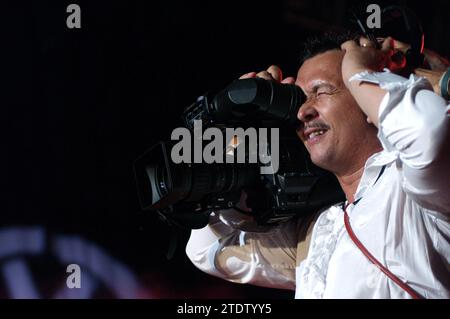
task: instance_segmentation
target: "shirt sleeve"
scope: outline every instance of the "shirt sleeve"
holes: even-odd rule
[[[293,219],[272,228],[265,232],[245,232],[229,226],[218,213],[212,216],[208,225],[204,229],[193,230],[186,248],[187,255],[194,265],[204,272],[235,283],[247,283],[265,287],[295,290],[295,272],[298,249],[307,251],[309,247],[306,234],[309,224],[306,219]]]
[[[449,106],[445,100],[433,92],[430,84],[426,79],[412,75],[408,79],[386,71],[373,73],[365,72],[353,76],[351,80],[358,80],[377,84],[387,92],[381,103],[379,110],[379,131],[378,136],[385,150],[394,153],[396,158],[403,190],[415,201],[424,208],[446,213],[450,212],[450,151]]]

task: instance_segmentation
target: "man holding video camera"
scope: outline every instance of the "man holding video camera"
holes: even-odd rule
[[[331,172],[336,176],[346,196],[346,202],[337,204],[307,218],[293,219],[264,233],[247,232],[234,228],[230,218],[236,218],[236,212],[219,211],[211,215],[209,225],[199,230],[193,230],[186,251],[192,262],[203,271],[230,281],[284,289],[295,289],[297,298],[450,298],[450,195],[449,191],[450,171],[450,129],[449,106],[445,99],[433,92],[433,88],[427,79],[413,76],[406,78],[396,74],[404,70],[404,60],[398,58],[396,42],[389,38],[382,40],[381,47],[365,38],[356,38],[350,34],[327,34],[308,42],[302,64],[295,79],[282,77],[281,71],[274,65],[264,72],[247,74],[242,78],[257,77],[288,84],[296,83],[308,97],[299,110],[298,117],[302,124],[297,132],[309,153],[314,164]],[[243,192],[240,209],[252,212],[246,204],[247,194]]]

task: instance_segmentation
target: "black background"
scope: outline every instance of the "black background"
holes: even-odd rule
[[[155,216],[140,211],[132,168],[133,161],[157,140],[167,139],[174,128],[180,126],[179,113],[206,90],[219,89],[243,73],[265,69],[272,64],[280,65],[286,75],[295,76],[301,44],[306,36],[346,23],[346,10],[357,1],[202,1],[43,1],[3,1],[1,5],[1,92],[0,111],[2,135],[0,166],[1,182],[1,226],[22,225],[44,225],[51,233],[80,234],[106,248],[109,253],[129,266],[152,293],[153,297],[166,298],[255,297],[292,298],[293,292],[232,284],[211,277],[195,269],[184,255],[184,246],[189,233],[182,234],[177,252],[172,260],[165,259],[171,230]],[[426,46],[449,57],[450,51],[448,37],[450,26],[448,16],[450,10],[449,1],[412,2],[408,1],[377,1],[381,5],[388,3],[406,3],[416,11],[423,23],[426,35]],[[82,29],[68,29],[66,25],[66,8],[71,2],[81,6]]]

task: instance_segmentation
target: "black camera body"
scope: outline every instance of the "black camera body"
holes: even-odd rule
[[[273,163],[272,140],[266,144],[264,156],[270,159],[264,163],[250,163],[248,148],[245,153],[246,163],[174,163],[171,158],[171,152],[174,142],[159,142],[135,162],[135,171],[140,201],[143,209],[157,211],[165,219],[189,228],[199,228],[205,226],[212,211],[235,208],[240,199],[242,190],[249,194],[248,204],[252,209],[252,215],[258,225],[273,225],[303,214],[307,214],[320,208],[344,200],[344,195],[334,175],[314,165],[296,133],[297,113],[305,98],[302,91],[296,85],[286,85],[257,78],[235,81],[216,95],[204,95],[184,110],[182,118],[185,127],[191,131],[195,130],[194,121],[199,121],[206,128],[215,127],[221,130],[231,127],[274,128],[279,130],[279,167],[271,172],[262,174],[260,169],[270,167]],[[227,146],[231,141],[224,141]]]

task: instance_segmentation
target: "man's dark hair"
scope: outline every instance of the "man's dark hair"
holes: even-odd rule
[[[360,35],[355,32],[346,30],[346,31],[337,32],[335,31],[325,33],[320,35],[311,37],[306,40],[303,46],[302,54],[301,59],[301,63],[308,59],[325,52],[330,50],[339,49],[343,43],[349,40],[355,40],[359,39]]]

